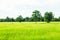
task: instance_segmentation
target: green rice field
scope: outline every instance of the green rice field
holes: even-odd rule
[[[0,40],[60,40],[60,22],[52,22],[50,23],[40,22],[34,23],[36,22],[20,22],[22,23],[18,22],[0,22]]]

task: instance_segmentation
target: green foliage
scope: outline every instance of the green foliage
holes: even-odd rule
[[[2,19],[6,22],[15,22],[15,19],[13,18],[6,17],[6,19]]]
[[[52,12],[46,12],[44,16],[44,20],[49,23],[51,20],[52,22],[53,16]]]
[[[60,22],[60,18],[59,16],[59,20]]]
[[[11,18],[7,17],[6,17],[5,21],[7,22],[11,22]]]
[[[41,21],[44,22],[44,17],[41,17]]]
[[[18,22],[22,22],[23,21],[23,17],[21,15],[17,17],[16,20]]]
[[[7,17],[6,18],[2,18],[1,17],[0,22],[45,22],[49,23],[50,21],[54,22],[55,21],[59,21],[60,23],[60,17],[56,18],[55,19],[52,12],[45,12],[44,16],[43,18],[40,12],[41,11],[35,10],[31,13],[33,13],[31,17],[24,17],[23,19],[22,15],[18,16],[16,19]]]
[[[13,18],[11,18],[11,22],[15,22],[15,19]]]
[[[57,21],[55,22],[60,21],[59,18],[54,18],[53,21]]]
[[[29,19],[31,18],[28,17],[24,18],[25,23],[26,22],[29,22],[31,20]]]
[[[5,19],[0,19],[0,22],[5,22]]]
[[[36,11],[33,11],[32,18],[32,20],[36,22],[36,21],[40,21],[41,19],[41,15],[39,11],[38,10],[34,10]]]

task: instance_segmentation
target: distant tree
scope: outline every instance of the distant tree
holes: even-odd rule
[[[41,20],[41,15],[39,11],[37,10],[33,11],[33,13],[31,19],[31,20],[36,22]]]
[[[29,19],[31,18],[27,17],[23,19],[25,19],[25,22],[29,22],[31,20]]]
[[[41,13],[37,10],[35,10],[31,13],[33,13],[31,17],[27,17],[23,18],[21,15],[16,18],[17,19],[6,17],[7,18],[2,18],[1,17],[0,22],[37,22],[41,21],[44,22],[44,21],[48,23],[51,21],[53,22],[56,21],[54,22],[59,21],[60,23],[60,17],[56,18],[54,18],[54,16],[52,12],[45,12],[44,17],[42,17]]]
[[[44,22],[44,17],[43,18],[42,16],[41,21]]]
[[[5,22],[11,22],[11,19],[8,17],[6,17]]]
[[[11,18],[11,22],[15,22],[15,19],[13,18]]]
[[[60,22],[60,18],[59,16],[59,20]]]
[[[0,22],[5,22],[5,19],[0,19]]]
[[[59,22],[59,18],[54,18],[53,21],[57,22],[58,20]]]
[[[30,22],[34,22],[33,18],[31,16],[30,18]]]
[[[22,22],[23,21],[23,17],[21,15],[17,17],[16,20],[18,22]]]
[[[44,21],[48,22],[48,24],[51,20],[52,22],[53,17],[54,17],[52,12],[46,12],[44,16]]]

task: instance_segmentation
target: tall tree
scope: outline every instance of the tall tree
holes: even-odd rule
[[[23,21],[23,17],[21,15],[17,17],[16,20],[18,22],[19,22]]]
[[[44,20],[49,23],[53,18],[53,13],[51,12],[46,12],[44,16]]]
[[[32,20],[36,22],[41,20],[41,15],[39,11],[38,10],[34,10],[36,11],[33,11],[32,18]]]

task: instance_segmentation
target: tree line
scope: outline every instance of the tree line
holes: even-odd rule
[[[54,17],[53,12],[45,12],[44,16],[44,18],[38,10],[35,10],[31,13],[33,13],[31,17],[27,17],[23,18],[22,15],[19,16],[14,19],[15,18],[11,18],[7,17],[5,19],[1,19],[0,17],[0,22],[48,22],[48,24],[51,20],[53,22],[60,21],[60,17],[56,18]]]

